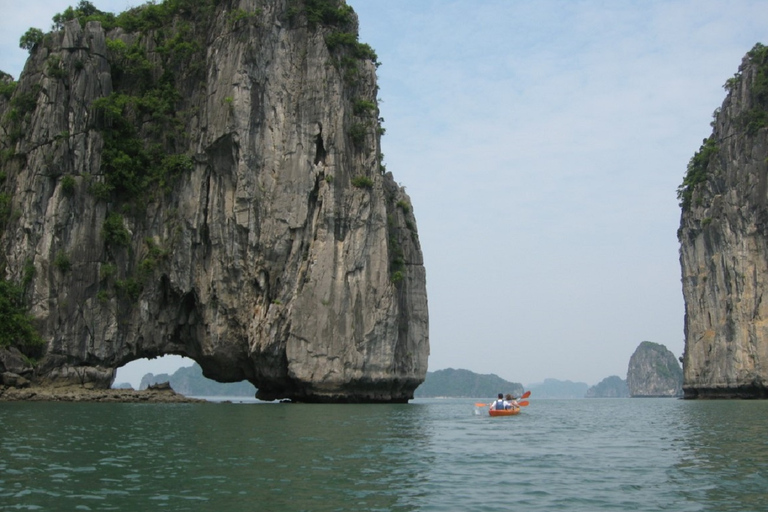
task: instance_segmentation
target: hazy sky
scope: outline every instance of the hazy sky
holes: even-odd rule
[[[373,46],[379,57],[380,108],[386,130],[382,143],[386,166],[411,196],[425,258],[430,316],[430,371],[451,367],[493,374],[528,385],[551,377],[595,384],[611,374],[625,378],[629,358],[642,340],[665,344],[677,356],[683,355],[683,306],[676,234],[680,214],[676,193],[688,161],[711,131],[712,114],[726,96],[722,86],[737,70],[743,56],[757,42],[767,43],[768,2],[763,0],[611,1],[418,0],[348,0],[360,17],[360,40]],[[31,25],[48,31],[51,17],[76,1],[56,0],[0,1],[0,69],[18,77],[27,54],[18,48],[18,39]],[[141,3],[124,0],[93,0],[98,8],[117,12]],[[173,371],[176,363],[146,371]]]

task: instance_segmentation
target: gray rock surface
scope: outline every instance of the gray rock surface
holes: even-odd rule
[[[308,401],[406,402],[425,377],[429,352],[426,277],[412,205],[405,191],[381,165],[375,60],[355,55],[355,46],[332,49],[326,39],[339,29],[357,34],[356,15],[343,28],[309,23],[305,14],[290,15],[291,2],[224,1],[201,20],[176,16],[172,24],[142,33],[116,28],[107,33],[98,22],[69,22],[32,53],[13,96],[31,98],[31,107],[5,131],[18,130],[3,149],[14,153],[1,162],[13,210],[0,240],[8,279],[22,283],[25,268],[35,268],[26,296],[48,351],[36,369],[36,384],[110,387],[116,368],[138,358],[180,353],[197,361],[207,377],[224,382],[251,381],[264,399],[285,398]],[[157,180],[143,167],[151,183],[128,200],[110,174],[109,130],[126,121],[133,124],[148,151],[190,156],[188,168]],[[131,103],[112,119],[92,103],[113,93],[142,94],[142,80],[157,85],[169,80],[177,88],[176,111],[165,116]],[[127,241],[110,238],[107,220],[117,218]],[[0,101],[0,118],[21,103]],[[146,56],[145,70],[137,67],[141,59],[118,45]],[[134,76],[122,70],[137,66]]]
[[[763,300],[768,287],[768,180],[766,176],[766,160],[768,156],[768,129],[759,126],[766,115],[766,72],[765,51],[759,58],[745,57],[736,76],[727,82],[729,93],[714,117],[710,148],[696,154],[705,179],[689,190],[690,200],[683,208],[679,233],[683,292],[685,303],[685,350],[683,358],[685,397],[768,397],[768,301]]]
[[[677,397],[682,396],[683,372],[673,353],[663,345],[647,341],[643,341],[632,355],[629,362],[626,382],[630,397]]]

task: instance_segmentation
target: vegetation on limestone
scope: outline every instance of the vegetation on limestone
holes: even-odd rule
[[[702,145],[690,160],[687,167],[687,171],[682,184],[677,188],[677,196],[681,206],[684,210],[690,208],[693,193],[697,185],[707,180],[709,167],[712,159],[718,152],[718,147],[713,136],[703,140]]]
[[[62,178],[61,182],[62,190],[66,196],[73,196],[75,192],[76,182],[74,177],[67,175]]]
[[[116,280],[114,286],[119,296],[128,300],[131,302],[136,302],[139,298],[143,289],[143,284],[135,278],[127,278],[120,280]]]
[[[53,29],[61,30],[66,22],[77,19],[83,28],[89,21],[98,21],[106,31],[119,27],[128,32],[137,32],[145,34],[152,30],[159,29],[168,25],[172,22],[175,16],[181,15],[198,19],[209,19],[215,7],[219,4],[221,0],[164,0],[158,3],[154,2],[148,2],[143,5],[130,9],[117,15],[99,10],[91,2],[81,0],[75,8],[71,6],[61,13],[56,14],[53,18]]]
[[[160,261],[167,259],[169,255],[169,251],[163,249],[157,245],[153,239],[148,237],[145,240],[146,253],[139,266],[141,275],[146,276],[152,273]]]
[[[261,13],[261,9],[257,9],[257,10],[253,12],[249,12],[242,9],[234,9],[228,16],[228,21],[230,28],[236,28],[242,23],[250,23],[257,19]]]
[[[373,180],[369,177],[363,175],[359,175],[352,178],[351,183],[354,187],[361,188],[365,188],[369,189],[373,187]]]
[[[15,347],[27,355],[33,356],[43,347],[44,342],[33,327],[33,321],[27,310],[23,298],[23,289],[7,280],[3,279],[0,282],[0,348]]]
[[[736,121],[742,127],[747,135],[755,135],[759,130],[768,126],[768,47],[758,42],[747,54],[747,58],[756,68],[755,76],[749,88],[749,104]],[[693,194],[697,186],[708,179],[713,158],[718,153],[718,147],[714,134],[704,141],[700,148],[689,161],[683,183],[677,188],[677,195],[681,206],[684,210],[690,208]],[[742,68],[735,75],[727,80],[723,87],[730,93],[734,93],[743,81]],[[714,114],[715,118],[721,112],[717,109]]]
[[[367,59],[377,63],[377,56],[374,50],[368,44],[359,42],[357,35],[353,33],[336,31],[329,34],[326,38],[326,44],[329,50],[333,52],[342,49],[347,49],[351,54],[355,58],[363,60]]]
[[[0,229],[4,229],[7,223],[11,216],[12,212],[12,203],[10,194],[3,192],[0,195]]]
[[[111,212],[106,218],[103,224],[101,234],[106,244],[115,247],[128,246],[130,243],[131,235],[124,224],[123,217],[119,214],[115,212]]]
[[[363,99],[356,99],[353,105],[353,111],[355,115],[360,116],[364,116],[369,115],[375,113],[376,109],[376,104],[372,101],[367,100]]]
[[[43,41],[44,35],[42,30],[33,27],[28,29],[20,38],[19,47],[23,49],[27,50],[31,52]]]
[[[63,251],[59,251],[56,256],[54,260],[54,265],[60,272],[64,273],[68,272],[71,268],[71,262],[69,256]]]
[[[367,128],[366,124],[362,123],[354,123],[347,132],[354,146],[358,149],[362,149],[364,145],[366,137],[367,132]]]
[[[756,66],[756,72],[749,91],[750,103],[749,108],[742,113],[738,121],[744,128],[747,134],[754,135],[762,128],[768,126],[768,47],[758,42],[748,53],[747,57],[752,64]],[[743,82],[742,71],[741,69],[725,82],[724,87],[730,94]]]
[[[31,284],[36,274],[36,269],[32,260],[30,259],[26,259],[24,264],[21,285],[23,290],[26,291],[27,285]]]
[[[378,58],[371,46],[359,41],[354,20],[354,12],[351,6],[346,5],[338,0],[290,0],[289,7],[286,12],[286,16],[290,24],[295,27],[300,25],[302,21],[306,20],[306,26],[311,30],[316,30],[321,26],[332,30],[325,37],[326,45],[333,56],[333,65],[340,70],[346,83],[350,85],[357,83],[360,72],[358,65],[360,60],[370,60],[378,67]]]
[[[750,61],[757,66],[757,70],[755,78],[750,89],[751,107],[748,111],[744,113],[741,120],[748,134],[753,135],[757,133],[761,128],[768,126],[768,48],[758,42],[748,54]]]
[[[13,78],[10,74],[0,71],[0,98],[4,98],[6,100],[10,100],[13,94],[16,89],[18,84]]]
[[[156,191],[167,191],[173,180],[181,174],[193,168],[191,156],[168,151],[182,135],[176,114],[175,104],[178,100],[178,93],[169,80],[161,80],[156,86],[149,88],[142,94],[136,95],[114,92],[109,96],[94,101],[92,107],[96,113],[99,128],[104,138],[104,149],[102,155],[102,170],[106,177],[106,192],[124,200],[143,198],[149,193]],[[143,65],[139,65],[138,72],[143,73]],[[142,132],[152,138],[144,137]]]
[[[23,123],[29,120],[32,112],[36,109],[38,97],[42,88],[39,84],[33,85],[30,89],[23,92],[15,91],[17,82],[13,82],[12,85],[8,85],[8,94],[10,98],[10,106],[2,120],[7,136],[7,142],[12,145],[22,138],[24,132],[23,127]],[[3,151],[7,151],[10,156],[13,152],[13,148],[7,146]],[[3,160],[8,160],[6,156]]]
[[[351,6],[344,5],[338,0],[290,0],[290,5],[286,13],[286,16],[291,24],[296,24],[303,14],[306,18],[307,25],[310,29],[314,29],[321,25],[335,27],[347,27],[352,23],[354,11]]]

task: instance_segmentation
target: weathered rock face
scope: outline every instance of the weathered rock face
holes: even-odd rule
[[[630,358],[626,382],[630,397],[675,397],[682,396],[682,389],[683,377],[682,370],[674,354],[661,344],[643,341]]]
[[[768,61],[765,48],[758,44],[744,59],[737,75],[726,83],[729,93],[714,118],[712,134],[692,160],[681,193],[683,208],[679,233],[685,316],[684,390],[686,398],[705,397],[768,397],[768,301],[763,300],[768,288],[768,176],[765,171],[768,154],[768,131],[765,127],[768,103]]]
[[[287,398],[309,401],[406,401],[425,377],[429,350],[425,272],[410,200],[381,164],[374,53],[357,42],[357,18],[343,2],[321,1],[333,16],[318,19],[296,1],[192,1],[159,24],[131,31],[119,27],[106,31],[99,22],[69,22],[34,49],[10,102],[0,101],[0,118],[15,110],[5,128],[3,168],[12,208],[1,239],[7,278],[23,285],[48,351],[35,372],[38,383],[110,386],[116,368],[138,358],[180,353],[199,362],[206,376],[223,382],[250,380],[264,399]]]

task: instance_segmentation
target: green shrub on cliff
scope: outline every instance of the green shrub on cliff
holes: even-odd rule
[[[98,21],[106,31],[119,26],[128,32],[137,32],[146,33],[150,30],[161,28],[171,22],[174,16],[183,14],[205,19],[211,13],[211,9],[218,4],[221,0],[165,0],[159,3],[148,2],[143,5],[130,9],[118,15],[102,11],[97,8],[90,2],[81,0],[75,8],[71,6],[61,13],[54,15],[53,20],[53,28],[60,31],[66,22],[77,19],[82,26],[91,21]]]
[[[43,41],[44,37],[42,30],[33,27],[27,30],[24,35],[21,36],[19,44],[20,48],[27,50],[31,52]]]
[[[712,157],[718,152],[718,148],[713,137],[704,140],[702,145],[690,160],[687,167],[687,171],[682,184],[677,188],[677,196],[683,209],[689,209],[694,189],[699,184],[707,180],[709,164]]]
[[[7,100],[10,100],[18,84],[16,81],[14,81],[12,76],[0,70],[0,97],[1,97]]]
[[[102,227],[102,236],[106,244],[117,247],[126,247],[130,244],[131,238],[131,234],[125,226],[123,222],[123,218],[119,213],[111,212],[106,218]]]
[[[5,348],[13,346],[18,348],[25,354],[29,355],[43,346],[44,342],[32,325],[32,318],[27,312],[24,303],[22,289],[12,283],[3,279],[0,283],[0,347]]]
[[[285,13],[290,23],[295,24],[299,19],[301,14],[305,14],[308,27],[314,29],[319,25],[345,27],[351,24],[353,11],[351,6],[341,4],[340,0],[290,0],[289,7]]]
[[[768,126],[768,47],[758,42],[747,54],[748,59],[756,68],[754,78],[749,85],[749,95],[750,101],[749,108],[739,116],[738,121],[744,128],[748,135],[754,135],[762,128]],[[742,82],[743,77],[741,67],[735,75],[727,80],[723,87],[730,93],[734,93],[736,89]]]

